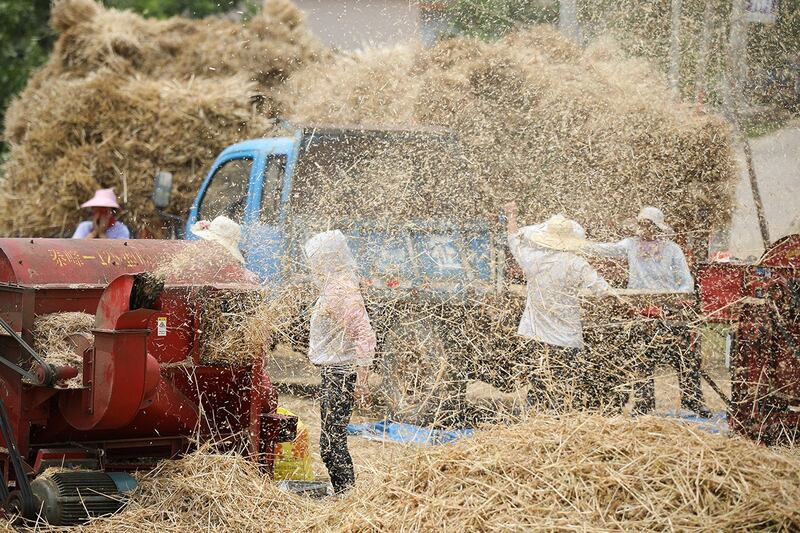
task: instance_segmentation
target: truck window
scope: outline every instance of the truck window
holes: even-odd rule
[[[253,162],[251,158],[242,158],[227,161],[219,167],[212,177],[198,208],[198,220],[211,220],[218,216],[223,215],[241,224],[243,220],[247,201],[250,174]]]
[[[417,219],[470,220],[481,214],[475,195],[452,189],[453,177],[464,170],[465,162],[459,157],[459,152],[444,140],[429,136],[362,134],[354,132],[331,136],[309,134],[302,143],[296,169],[293,176],[292,207],[293,216],[297,214],[358,220],[377,220],[398,222]]]
[[[278,225],[280,214],[281,195],[283,184],[287,158],[283,155],[271,155],[267,160],[265,168],[259,216],[260,223],[264,225]]]

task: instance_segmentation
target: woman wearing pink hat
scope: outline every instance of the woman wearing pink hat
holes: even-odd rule
[[[77,227],[72,237],[78,239],[90,238],[113,239],[130,239],[130,230],[121,222],[116,220],[114,210],[120,209],[113,188],[97,190],[94,197],[81,205],[81,208],[91,208],[91,220],[81,222]]]

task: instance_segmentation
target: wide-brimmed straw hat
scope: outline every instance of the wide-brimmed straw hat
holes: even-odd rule
[[[637,221],[648,220],[655,224],[658,228],[667,233],[672,233],[673,231],[671,227],[666,222],[664,213],[658,208],[651,206],[646,206],[642,208],[637,216]]]
[[[191,228],[191,232],[202,239],[217,242],[227,249],[239,262],[244,263],[245,260],[239,249],[239,244],[241,237],[241,228],[237,223],[225,216],[219,216],[210,222],[203,220],[197,222]]]
[[[554,215],[544,223],[540,231],[532,232],[527,236],[529,240],[535,244],[548,248],[563,251],[571,251],[578,250],[584,247],[587,243],[584,230],[578,223],[561,215]]]
[[[102,207],[118,209],[120,207],[117,201],[113,188],[109,188],[105,189],[100,189],[96,191],[94,197],[80,205],[81,208]]]

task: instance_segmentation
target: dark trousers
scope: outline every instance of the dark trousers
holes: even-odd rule
[[[698,413],[706,410],[701,386],[700,365],[700,352],[697,344],[686,327],[671,325],[663,322],[642,336],[650,336],[649,346],[638,360],[639,379],[634,389],[635,402],[633,408],[634,413],[643,414],[652,412],[655,408],[655,394],[654,373],[657,366],[668,365],[675,369],[678,376],[680,394],[681,408]]]
[[[353,464],[348,448],[346,427],[350,420],[354,405],[354,394],[356,379],[355,370],[332,367],[321,367],[320,409],[321,425],[320,447],[321,457],[328,471],[333,488],[336,493],[344,492],[355,485],[355,476]]]
[[[562,413],[568,410],[579,408],[582,402],[582,394],[583,390],[579,359],[580,349],[557,346],[533,340],[530,344],[532,363],[532,367],[530,379],[530,386],[527,397],[528,404],[539,409],[558,413]]]

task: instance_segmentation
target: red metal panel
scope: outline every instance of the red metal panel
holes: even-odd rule
[[[96,330],[92,369],[92,381],[87,389],[66,391],[61,394],[59,403],[61,414],[71,426],[83,430],[120,428],[131,422],[143,405],[155,391],[146,389],[148,385],[153,386],[146,378],[150,367],[158,368],[158,363],[145,353],[147,330],[130,330],[104,331]]]
[[[736,319],[739,307],[738,303],[744,295],[744,276],[745,266],[726,263],[704,263],[699,265],[696,274],[696,278],[703,314],[711,321],[731,321]]]
[[[793,234],[778,240],[766,251],[758,263],[760,266],[775,267],[788,267],[800,269],[800,234]]]
[[[201,241],[89,239],[0,239],[0,282],[33,286],[52,285],[74,288],[104,286],[120,275],[153,270],[178,253],[189,253],[211,244]],[[181,272],[174,272],[174,278],[166,280],[171,284],[211,284],[248,283],[247,273],[243,268],[233,267],[221,255],[220,264],[194,264],[190,275],[182,276]]]
[[[730,417],[731,427],[736,431],[768,443],[793,443],[800,435],[800,354],[797,349],[800,344],[800,312],[795,292],[800,276],[800,236],[792,235],[777,242],[766,252],[758,264],[743,268],[744,294],[751,297],[742,309],[736,334],[736,348],[733,355],[732,398],[736,407]]]
[[[41,315],[62,312],[82,312],[90,314],[95,314],[98,302],[105,286],[97,286],[99,287],[74,289],[44,288],[35,290],[35,297],[33,313],[38,316]]]
[[[147,352],[162,363],[176,363],[187,360],[192,354],[196,331],[195,314],[194,308],[196,288],[186,287],[166,287],[156,304],[157,310],[150,318],[146,327],[152,332],[148,338]],[[159,320],[161,319],[163,327],[159,330]]]

